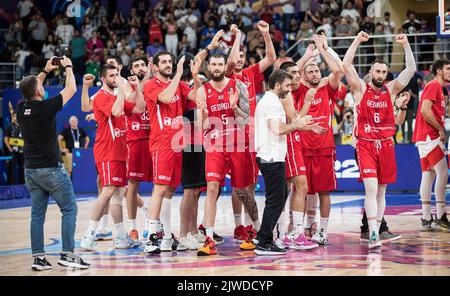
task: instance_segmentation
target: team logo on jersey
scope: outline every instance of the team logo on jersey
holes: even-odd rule
[[[123,179],[118,177],[114,177],[111,179],[115,182],[122,182]]]
[[[177,101],[178,99],[179,101],[179,97],[176,93],[171,100],[170,103],[173,103]]]
[[[365,174],[376,173],[376,170],[374,169],[364,169],[363,172]]]
[[[172,124],[172,119],[169,117],[165,117],[164,120],[164,125],[167,126],[171,126]]]
[[[121,130],[119,128],[115,128],[114,131],[115,138],[116,137],[120,137],[121,135]]]
[[[320,98],[315,98],[312,103],[312,105],[319,105],[322,101],[322,99]],[[305,101],[306,103],[306,98]]]
[[[375,95],[375,99],[379,99],[379,96],[377,95]]]
[[[233,88],[231,87],[229,87],[228,92],[228,94],[231,94],[233,90]]]
[[[371,126],[369,124],[365,124],[364,127],[365,134],[366,133],[370,133],[371,131]]]
[[[140,123],[138,122],[132,122],[132,126],[131,129],[136,131],[140,130]]]
[[[30,115],[31,113],[31,109],[25,109],[24,111],[24,115]]]
[[[223,100],[223,95],[219,95],[218,98],[218,100]]]
[[[296,132],[294,137],[297,142],[301,141],[300,140],[300,137],[298,133]]]

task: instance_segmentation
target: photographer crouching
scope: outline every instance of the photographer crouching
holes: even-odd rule
[[[62,159],[57,140],[56,125],[56,115],[73,96],[77,90],[71,60],[65,57],[54,57],[47,61],[45,68],[38,76],[32,75],[26,77],[20,82],[19,87],[24,99],[17,106],[17,117],[24,140],[25,172],[25,179],[26,185],[31,195],[32,202],[31,215],[31,235],[32,255],[34,259],[32,270],[39,271],[52,269],[52,265],[45,258],[43,226],[47,209],[49,195],[54,198],[62,214],[61,232],[62,238],[62,246],[61,257],[57,264],[68,267],[85,269],[91,267],[79,256],[74,254],[75,242],[74,238],[76,225],[77,207],[72,184],[67,172],[62,165]],[[56,96],[44,100],[44,93],[43,83],[47,75],[52,71],[59,68],[66,70],[66,80],[64,89]]]

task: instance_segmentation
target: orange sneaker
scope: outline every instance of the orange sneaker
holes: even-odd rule
[[[139,241],[139,234],[137,230],[134,229],[130,231],[129,234],[130,239],[134,240],[135,241]]]
[[[198,250],[197,255],[200,256],[206,256],[213,255],[217,254],[217,251],[215,243],[211,238],[207,236],[204,245],[199,249]]]
[[[256,238],[256,231],[257,230],[253,229],[252,225],[250,225],[245,228],[244,232],[246,235],[245,241],[244,242],[240,244],[240,249],[243,250],[252,250],[256,249],[256,245],[253,243],[253,239]]]

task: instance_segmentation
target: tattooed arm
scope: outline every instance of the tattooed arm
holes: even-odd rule
[[[244,125],[248,122],[250,113],[250,108],[248,99],[249,97],[248,89],[244,83],[238,80],[236,80],[236,82],[237,94],[234,94],[235,98],[233,99],[232,100],[232,104],[236,119],[240,125]]]

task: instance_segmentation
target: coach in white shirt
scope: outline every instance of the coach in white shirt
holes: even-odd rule
[[[281,101],[287,97],[291,90],[291,76],[287,73],[281,70],[276,70],[269,76],[269,89],[258,103],[256,108],[255,117],[255,148],[257,152],[257,164],[264,178],[266,194],[266,203],[260,230],[257,235],[258,244],[254,252],[259,255],[279,255],[287,253],[273,244],[273,230],[288,197],[288,191],[285,172],[285,159],[287,151],[287,134],[296,130],[302,129],[312,122],[311,116],[297,117],[289,124],[286,123],[286,115]]]

